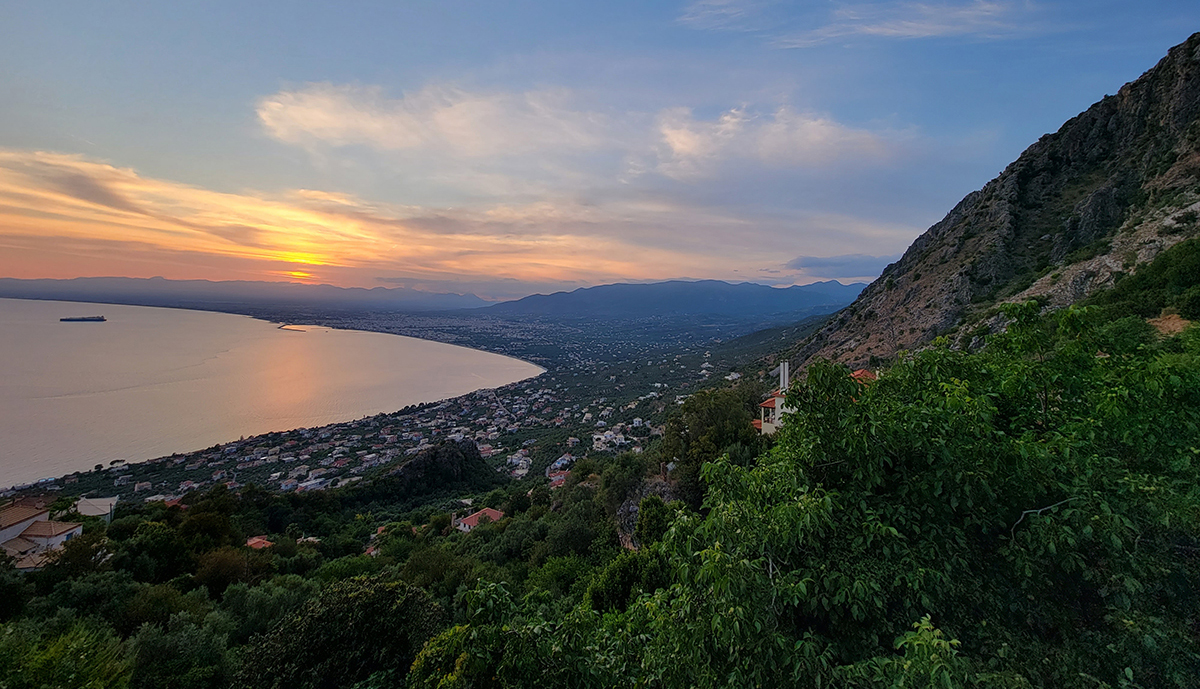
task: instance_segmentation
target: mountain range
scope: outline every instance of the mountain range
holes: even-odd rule
[[[63,280],[0,278],[0,298],[42,299],[231,311],[303,308],[345,311],[436,312],[477,310],[480,314],[518,318],[625,318],[710,316],[743,319],[798,320],[812,314],[833,312],[851,302],[865,285],[845,285],[832,281],[782,288],[749,283],[734,284],[713,280],[606,285],[544,295],[539,294],[493,305],[474,295],[428,293],[404,288],[343,288],[335,286],[277,282],[181,280],[101,277]]]
[[[508,316],[527,316],[609,318],[640,318],[658,316],[695,316],[756,317],[792,314],[829,313],[851,302],[865,286],[861,283],[844,285],[836,281],[817,282],[808,285],[777,288],[751,283],[730,283],[716,280],[684,281],[677,280],[646,284],[612,284],[544,295],[539,294],[487,307],[486,313]]]
[[[1199,32],[1171,50],[1156,66],[1040,139],[983,188],[966,196],[940,221],[914,241],[906,252],[821,330],[798,346],[791,356],[798,364],[818,356],[857,366],[893,356],[898,350],[918,348],[940,335],[949,335],[960,347],[979,347],[983,335],[1004,326],[996,307],[999,302],[1041,298],[1051,308],[1074,303],[1112,285],[1197,232],[1196,213],[1200,208],[1200,36]]]

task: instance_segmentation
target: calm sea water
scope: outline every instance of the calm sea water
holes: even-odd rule
[[[280,327],[247,317],[209,312],[99,304],[0,299],[0,488],[93,467],[117,459],[136,461],[203,448],[254,434],[340,422],[506,384],[539,374],[543,370],[527,362],[460,347],[393,335],[300,326]],[[105,323],[61,323],[59,317],[104,315]]]

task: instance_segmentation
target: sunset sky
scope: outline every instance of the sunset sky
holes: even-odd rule
[[[768,0],[701,0],[697,2],[419,2],[6,3],[0,29],[0,276],[20,278],[102,276],[309,281],[348,286],[404,286],[439,292],[472,292],[491,299],[618,281],[711,278],[779,285],[870,279],[965,194],[983,185],[1032,142],[1147,69],[1200,26],[1200,3],[1189,1],[772,2]]]

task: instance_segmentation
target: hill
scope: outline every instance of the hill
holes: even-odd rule
[[[742,317],[756,317],[789,313],[817,314],[831,312],[852,301],[863,287],[860,283],[845,285],[835,281],[819,282],[808,285],[777,288],[751,283],[734,284],[715,280],[671,281],[647,284],[613,284],[543,295],[534,295],[488,307],[485,312],[497,315],[597,318],[641,318],[665,315],[680,316],[708,315]]]
[[[800,347],[794,358],[802,362],[817,356],[856,365],[924,345],[940,334],[952,334],[962,347],[981,343],[980,335],[998,326],[995,305],[1040,296],[1053,307],[1074,303],[1114,284],[1198,230],[1196,210],[1200,209],[1200,32],[1174,48],[1156,66],[1030,146],[994,180],[969,195],[913,243],[903,256],[862,292],[856,301]],[[987,328],[971,328],[986,319]]]
[[[241,281],[173,280],[156,277],[147,279],[118,277],[96,277],[64,280],[43,279],[31,280],[0,278],[0,298],[40,299],[234,311],[248,307],[300,306],[333,309],[398,311],[414,312],[484,307],[488,303],[474,295],[431,293],[402,288],[343,288],[325,284],[315,285],[286,282]]]

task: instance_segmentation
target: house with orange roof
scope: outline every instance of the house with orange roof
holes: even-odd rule
[[[469,532],[478,526],[482,517],[487,517],[490,522],[494,522],[498,521],[504,517],[504,513],[498,510],[490,508],[484,508],[455,522],[455,528],[464,532]]]
[[[253,536],[246,540],[246,546],[252,549],[259,550],[272,546],[273,542],[269,541],[265,536]]]
[[[785,360],[771,373],[779,373],[779,388],[772,392],[764,402],[759,404],[760,418],[752,422],[755,427],[761,434],[768,435],[774,434],[782,423],[782,416],[793,411],[786,407],[786,393],[790,380],[789,362]]]
[[[547,475],[550,481],[549,486],[550,489],[556,489],[562,487],[570,473],[569,469],[568,470],[558,471],[551,472]]]
[[[766,400],[759,405],[761,418],[751,421],[760,434],[770,435],[776,432],[782,423],[784,415],[792,413],[793,409],[786,407],[786,393],[789,383],[789,364],[785,360],[772,373],[778,372],[780,377],[780,387],[771,393]],[[870,370],[863,368],[854,371],[850,374],[851,378],[863,385],[868,385],[879,377]]]
[[[868,384],[873,381],[877,380],[878,376],[866,368],[860,368],[851,373],[851,377],[862,384]]]

